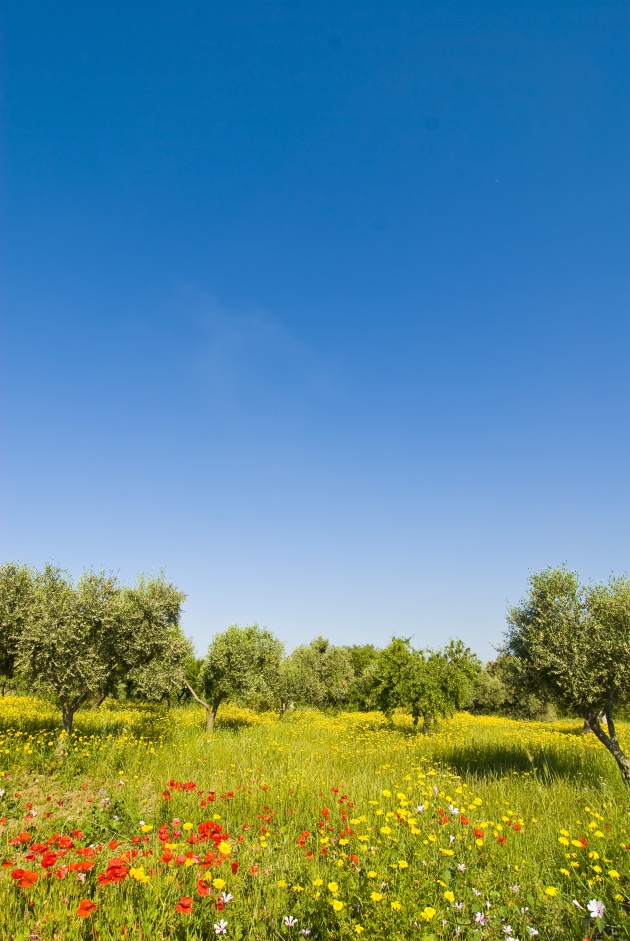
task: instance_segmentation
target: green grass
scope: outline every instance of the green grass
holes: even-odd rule
[[[43,702],[10,698],[0,701],[0,806],[3,868],[0,872],[0,939],[68,941],[75,939],[204,939],[217,937],[214,926],[227,921],[225,938],[301,938],[305,929],[315,938],[530,938],[530,927],[544,939],[630,937],[629,801],[612,760],[592,735],[581,736],[579,723],[538,724],[461,715],[441,724],[434,735],[417,734],[403,716],[390,723],[377,714],[326,715],[298,710],[282,720],[227,706],[212,737],[204,730],[202,710],[107,707],[77,714],[75,733],[60,753],[55,714]],[[129,873],[121,882],[98,884],[111,858],[121,859]],[[604,902],[604,919],[592,919],[586,907],[591,898]],[[37,881],[20,886],[15,870],[35,872]],[[48,840],[56,858],[47,869],[41,848]],[[82,899],[97,906],[85,919],[76,914]],[[71,835],[73,847],[60,857],[59,835]],[[217,826],[216,839],[198,832],[203,821]],[[176,911],[181,898],[192,898],[191,913]],[[168,786],[170,780],[196,784],[191,791]],[[220,891],[234,897],[221,909]],[[284,925],[285,917],[298,919],[294,927]],[[455,805],[470,821],[449,810]],[[25,842],[12,845],[21,832]]]

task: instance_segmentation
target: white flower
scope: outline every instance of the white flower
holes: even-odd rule
[[[457,864],[457,869],[462,872],[466,871],[466,867],[465,864],[461,863],[459,864]]]
[[[311,933],[311,929],[309,928],[305,928],[301,929],[300,934],[305,937],[308,937]]]
[[[460,814],[460,810],[458,808],[451,804],[449,804],[449,808],[451,815],[458,815]]]
[[[512,935],[513,931],[512,927],[508,924],[509,925],[504,926],[502,930],[507,936]]]
[[[224,936],[227,932],[227,928],[228,924],[226,920],[221,919],[218,924],[216,922],[214,925],[215,934],[218,935],[223,934]]]
[[[0,789],[0,798],[4,796],[5,792],[5,790],[4,789]]]
[[[451,835],[449,838],[449,843],[451,843],[452,844],[455,840],[456,839],[455,836]]]
[[[233,900],[233,895],[229,893],[223,892],[222,892],[220,897],[224,904],[226,905]]]
[[[512,885],[511,887],[510,885],[510,890],[515,893],[518,893],[520,889],[520,886],[518,885]]]
[[[297,918],[290,916],[285,915],[283,918],[283,922],[284,926],[289,928],[293,928],[298,922]]]
[[[420,814],[424,812],[426,809],[425,804],[423,803],[416,808],[416,812]]]
[[[483,926],[484,925],[486,924],[488,920],[486,916],[485,916],[483,912],[477,912],[475,916],[475,921]]]
[[[530,938],[532,938],[538,936],[539,932],[535,928],[528,926],[527,925],[527,930],[529,934]]]
[[[144,820],[140,820],[138,825],[141,827],[146,825]]]
[[[587,907],[592,918],[603,918],[604,913],[605,909],[604,903],[596,899],[592,899],[588,902]]]
[[[472,892],[478,897],[481,896],[482,893],[478,890],[474,888],[472,888]]]
[[[572,900],[572,904],[579,909],[583,909],[583,907],[576,899]]]

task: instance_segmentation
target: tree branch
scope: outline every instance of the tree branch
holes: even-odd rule
[[[210,710],[211,708],[209,704],[199,697],[189,682],[185,678],[183,681],[185,686],[186,686],[195,700],[200,704],[206,708],[206,710]]]

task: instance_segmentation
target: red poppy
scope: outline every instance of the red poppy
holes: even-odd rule
[[[86,918],[90,916],[92,912],[96,910],[97,907],[95,903],[89,899],[82,899],[77,909],[76,913],[81,917]]]
[[[55,853],[48,851],[42,856],[41,863],[42,867],[46,869],[53,867],[57,861],[57,856]]]
[[[484,832],[481,828],[477,828],[474,830],[474,834],[475,838],[483,839],[484,837]]]
[[[231,870],[233,874],[236,874],[238,870],[239,864],[238,860],[233,860],[231,864]]]
[[[498,836],[497,838],[497,842],[501,843],[499,844],[504,844],[507,842],[505,837],[501,836]]]
[[[191,914],[192,910],[192,897],[181,897],[178,904],[176,906],[177,911],[183,914]]]
[[[31,888],[38,879],[38,875],[35,871],[23,871],[23,876],[18,885],[22,888]]]
[[[468,825],[469,823],[469,818],[463,815],[460,815],[460,823],[463,825]]]
[[[206,897],[209,893],[209,887],[207,883],[203,880],[198,880],[196,885],[198,894],[202,897]]]
[[[20,868],[16,868],[18,869],[13,870],[12,875],[11,873],[13,879],[16,880],[21,880],[23,876],[25,871]]]

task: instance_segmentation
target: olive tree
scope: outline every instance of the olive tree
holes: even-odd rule
[[[33,600],[34,574],[33,570],[27,566],[9,562],[0,565],[0,680],[3,696],[7,685],[14,679],[16,657],[20,638]]]
[[[514,656],[520,682],[524,688],[544,693],[563,709],[583,716],[599,740],[615,759],[625,784],[630,787],[630,760],[620,748],[614,722],[614,707],[630,702],[630,579],[612,576],[607,584],[580,585],[577,574],[562,567],[550,567],[530,577],[528,594],[520,603],[509,610],[505,650]],[[607,733],[602,726],[602,716],[606,717]]]
[[[281,716],[289,703],[309,705],[318,708],[337,708],[346,704],[354,675],[351,657],[347,647],[332,645],[325,637],[317,636],[310,644],[297,646],[282,664],[278,689]]]
[[[192,696],[206,709],[206,722],[208,730],[212,732],[220,704],[226,700],[237,699],[250,703],[261,700],[268,701],[273,698],[273,689],[278,677],[283,651],[283,644],[268,630],[255,624],[247,627],[232,624],[225,632],[218,634],[213,638],[198,674],[198,692],[188,680],[183,679]]]
[[[150,578],[140,577],[135,586],[120,586],[115,576],[89,571],[84,573],[75,585],[66,573],[48,564],[42,572],[34,575],[32,595],[16,647],[15,668],[36,692],[52,696],[61,708],[63,730],[71,733],[75,712],[89,700],[100,702],[111,693],[119,682],[131,676],[147,697],[159,699],[165,689],[181,686],[184,661],[190,647],[179,626],[180,609],[185,595],[162,577]]]
[[[380,652],[375,662],[373,700],[386,716],[391,716],[395,708],[401,708],[411,713],[414,725],[422,719],[423,730],[427,730],[439,718],[450,716],[455,710],[463,708],[469,700],[475,679],[481,671],[481,662],[460,640],[454,640],[441,650],[420,651],[411,648],[410,639],[394,638],[388,646]]]

